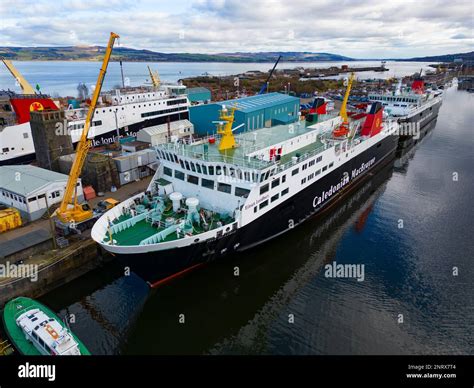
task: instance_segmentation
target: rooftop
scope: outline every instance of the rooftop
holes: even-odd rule
[[[150,135],[154,135],[158,134],[167,133],[168,129],[168,123],[163,123],[165,124],[161,124],[141,129],[140,132],[142,132],[146,133]],[[171,130],[176,130],[182,128],[188,128],[193,126],[193,125],[189,120],[185,119],[186,120],[182,120],[174,121],[169,123],[170,129]]]
[[[31,193],[46,186],[52,182],[63,181],[67,181],[68,175],[63,174],[38,167],[29,165],[12,165],[8,166],[0,166],[0,188],[25,196],[27,196]]]
[[[238,110],[247,113],[271,107],[279,104],[290,103],[295,103],[299,104],[300,99],[289,95],[274,92],[270,93],[240,98],[224,101],[217,102],[217,104],[231,106],[237,104]]]

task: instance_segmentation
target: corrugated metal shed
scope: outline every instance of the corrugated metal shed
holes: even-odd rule
[[[11,166],[0,166],[0,188],[22,195],[26,197],[30,194],[46,186],[52,182],[58,182],[67,181],[68,176],[63,174],[38,167],[29,165],[15,165]]]
[[[224,101],[216,102],[220,105],[231,106],[237,103],[238,110],[247,113],[253,112],[257,110],[261,110],[266,108],[270,108],[276,105],[287,104],[299,103],[299,98],[294,97],[289,95],[274,92],[272,93],[262,94]]]
[[[194,126],[195,133],[202,135],[214,133],[217,127],[211,122],[219,119],[219,112],[224,104],[227,107],[237,105],[237,110],[234,117],[234,126],[245,124],[236,133],[266,127],[290,123],[298,120],[298,114],[300,103],[300,99],[286,94],[276,93],[268,93],[266,94],[246,97],[190,107],[190,119]]]

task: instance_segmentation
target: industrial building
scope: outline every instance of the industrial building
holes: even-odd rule
[[[284,94],[274,92],[265,94],[246,97],[212,103],[210,104],[198,105],[190,107],[190,119],[194,126],[195,133],[199,135],[213,134],[216,130],[216,125],[212,122],[219,119],[219,111],[224,106],[237,106],[237,111],[235,112],[234,127],[244,123],[235,133],[294,122],[298,119],[298,115],[300,104],[299,98]]]
[[[137,133],[137,140],[143,142],[149,143],[153,146],[171,141],[175,138],[177,139],[188,136],[194,134],[194,127],[192,123],[188,120],[178,120],[180,121],[175,121],[168,124],[162,124],[155,126],[142,129]],[[170,140],[168,137],[171,135]]]
[[[193,88],[187,88],[186,93],[187,91],[188,98],[190,103],[193,104],[206,104],[210,102],[211,100],[211,92],[209,89],[202,87],[195,87]]]
[[[48,207],[61,202],[68,178],[68,175],[66,175],[34,166],[28,165],[16,165],[14,166],[0,166],[0,203],[18,209],[25,220],[32,221],[39,219],[46,212]],[[77,192],[80,199],[83,200],[82,182],[79,180],[77,187]]]

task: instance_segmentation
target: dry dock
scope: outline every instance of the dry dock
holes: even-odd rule
[[[18,246],[18,250],[3,251],[0,257],[0,265],[12,268],[12,264],[17,268],[28,269],[30,277],[23,276],[19,277],[11,272],[0,274],[0,309],[11,299],[21,295],[33,298],[39,297],[81,276],[112,258],[108,256],[104,256],[98,246],[90,237],[90,231],[69,239],[69,245],[63,248],[58,247],[54,248],[50,230],[50,221],[42,219],[0,235],[0,244],[5,247]],[[113,193],[106,193],[105,197],[111,196],[121,201],[145,190],[149,183],[151,176],[139,181],[128,184]],[[39,235],[38,241],[29,241],[34,245],[28,246],[23,240],[29,240]],[[98,197],[90,201],[92,207],[103,198]]]

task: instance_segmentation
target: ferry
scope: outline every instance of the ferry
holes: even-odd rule
[[[30,356],[39,355],[50,355],[59,356],[70,355],[77,356],[90,354],[86,347],[52,311],[41,303],[26,297],[19,297],[8,302],[5,306],[3,316],[4,326],[8,336],[16,349],[22,354]]]
[[[380,102],[388,114],[398,119],[402,126],[408,127],[413,124],[415,129],[421,129],[433,120],[437,118],[443,99],[443,90],[437,89],[425,88],[425,84],[420,72],[410,86],[403,86],[400,79],[395,90],[388,93],[369,93],[368,97],[369,103]]]
[[[154,287],[179,275],[233,252],[242,252],[278,237],[325,210],[353,188],[394,157],[398,142],[398,121],[383,113],[382,103],[373,103],[368,113],[343,117],[333,113],[321,114],[314,124],[301,122],[233,134],[234,111],[239,107],[223,107],[217,124],[218,130],[216,135],[185,143],[180,141],[155,146],[160,165],[145,192],[134,196],[104,214],[93,226],[91,236],[101,246]]]
[[[131,136],[136,137],[137,132],[143,128],[189,118],[189,103],[184,85],[161,85],[158,89],[148,86],[120,88],[103,94],[100,98],[100,103],[95,111],[92,126],[89,137],[92,141],[92,147],[104,146],[115,142],[117,136],[124,137]],[[35,152],[30,123],[30,111],[58,110],[58,104],[46,94],[20,94],[10,91],[0,91],[0,165],[28,163],[35,159]],[[73,144],[78,142],[84,125],[88,107],[75,108],[70,104],[64,111],[66,119],[65,126],[71,135]]]

